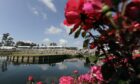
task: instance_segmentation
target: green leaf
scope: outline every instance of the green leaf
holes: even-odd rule
[[[83,48],[87,48],[88,47],[89,39],[86,39],[83,43]]]
[[[79,28],[75,33],[74,38],[78,38],[80,34],[81,30],[81,28]]]
[[[119,79],[118,84],[128,84],[127,81],[120,80]]]
[[[70,31],[69,35],[71,35],[73,33],[73,29],[70,29]]]
[[[122,0],[112,0],[115,5],[118,5],[121,1]]]
[[[86,39],[90,38],[90,35],[86,35],[85,38]]]
[[[86,32],[84,30],[82,33],[82,34],[83,39],[86,35]]]

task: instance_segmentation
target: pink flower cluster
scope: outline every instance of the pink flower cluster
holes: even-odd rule
[[[31,76],[29,76],[28,79],[28,81],[33,81],[33,77]]]
[[[120,80],[124,80],[124,79],[131,82],[131,80],[133,81],[129,75],[135,74],[138,75],[139,73],[136,74],[135,71],[137,72],[138,71],[136,67],[140,65],[134,62],[136,61],[136,60],[140,55],[133,55],[133,53],[132,53],[134,49],[139,49],[140,37],[140,0],[68,0],[68,1],[65,8],[65,17],[64,24],[68,26],[72,24],[73,27],[70,32],[70,34],[75,33],[74,37],[76,38],[80,35],[85,39],[83,43],[83,47],[92,49],[96,48],[97,53],[94,54],[100,59],[96,59],[97,63],[96,64],[101,66],[96,66],[91,67],[90,73],[84,74],[78,77],[77,81],[81,83],[82,82],[86,82],[87,84],[93,82],[97,83],[101,81],[106,82],[108,82],[107,83],[112,81],[114,77],[114,74],[120,74],[117,79]],[[101,72],[101,67],[102,65],[104,70],[102,71]],[[94,34],[96,32],[100,33],[98,35]],[[130,67],[133,68],[131,72]],[[109,72],[110,70],[110,74],[109,74],[105,72]],[[103,79],[104,76],[104,81]]]
[[[62,76],[59,80],[59,84],[74,84],[74,78],[70,76]]]
[[[103,77],[101,71],[101,66],[92,66],[89,73],[84,74],[80,75],[77,79],[72,78],[74,77],[68,76],[62,76],[59,80],[59,84],[84,84],[82,83],[91,84],[97,82],[102,82],[103,81]],[[77,72],[79,71],[75,70],[77,74]]]
[[[84,74],[78,77],[78,82],[79,84],[88,83],[94,83],[94,79],[95,80],[90,73],[85,73],[87,74]]]
[[[113,1],[111,0],[68,0],[68,1],[65,8],[65,15],[66,19],[64,20],[64,24],[69,26],[70,25],[74,24],[74,30],[78,28],[79,25],[81,25],[81,27],[85,30],[87,30],[94,27],[93,23],[98,21],[100,20],[104,20],[104,18],[102,16],[104,10],[103,9],[103,8],[105,4],[111,8],[113,8]],[[140,13],[140,0],[132,0],[131,3],[129,3],[126,7],[125,13],[125,17],[129,17],[129,19],[133,21],[135,20],[135,21],[139,20],[140,16],[139,17]],[[105,23],[107,20],[108,19],[105,19]],[[126,0],[121,0],[124,1]]]
[[[93,76],[94,77],[98,80],[101,81],[103,81],[103,77],[101,71],[101,66],[92,66],[91,69],[91,73]]]
[[[84,30],[88,30],[88,29],[93,27],[93,22],[97,21],[101,17],[102,5],[101,0],[68,0],[67,5],[66,3],[65,14],[66,20],[64,20],[64,24],[69,26],[70,25],[74,24],[74,32],[78,27],[80,24]]]

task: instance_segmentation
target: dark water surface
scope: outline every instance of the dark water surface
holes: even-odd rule
[[[45,63],[37,64],[19,63],[15,63],[8,61],[7,61],[5,57],[0,57],[0,84],[26,84],[28,76],[31,75],[33,76],[36,81],[42,81],[43,83],[44,84],[51,84],[51,81],[55,80],[55,84],[58,84],[58,81],[61,76],[66,75],[72,75],[74,70],[78,70],[79,72],[79,74],[83,74],[88,72],[89,68],[89,67],[86,63],[85,65],[85,61],[82,59],[75,58],[71,59],[65,59],[64,61],[60,62],[47,64]]]

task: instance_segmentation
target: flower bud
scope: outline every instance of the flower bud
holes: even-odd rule
[[[112,15],[112,11],[111,13],[110,11],[106,13],[107,18],[108,17],[111,17]]]
[[[32,81],[33,79],[32,75],[31,77],[30,75],[28,78],[29,81]]]
[[[108,5],[104,5],[102,9],[103,14],[104,13],[108,12],[110,8],[109,7]]]
[[[73,72],[74,74],[78,74],[78,70],[74,70]]]
[[[40,81],[35,84],[44,84]]]

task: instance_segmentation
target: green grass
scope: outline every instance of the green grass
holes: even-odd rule
[[[57,54],[59,55],[54,54],[40,53],[33,52],[29,50],[29,51],[24,52],[26,51],[0,51],[0,56],[65,56],[66,58],[70,58],[83,57],[80,55],[69,55],[63,54],[65,55],[61,55]]]

